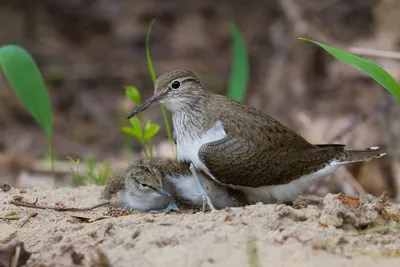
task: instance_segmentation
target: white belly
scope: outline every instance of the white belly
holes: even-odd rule
[[[328,176],[334,172],[339,166],[334,163],[314,173],[302,176],[298,179],[291,182],[287,184],[280,185],[266,186],[255,188],[239,186],[230,186],[233,188],[242,191],[245,195],[250,204],[254,204],[260,202],[265,204],[272,203],[287,201],[293,201],[308,188],[318,179]]]
[[[199,169],[203,169],[203,164],[200,160],[198,154],[200,147],[205,144],[211,142],[224,138],[226,135],[221,121],[218,121],[214,127],[210,129],[205,133],[201,135],[190,134],[186,132],[178,133],[177,136],[177,145],[178,161],[189,161],[193,163],[195,167]]]
[[[154,191],[148,192],[142,192],[137,189],[132,190],[124,190],[123,195],[125,209],[132,209],[141,211],[146,212],[152,210],[162,210],[166,208],[170,202],[168,197],[161,195]]]
[[[199,186],[196,179],[193,175],[167,175],[166,180],[171,183],[175,187],[171,190],[176,191],[173,194],[186,201],[190,201],[193,206],[201,207],[203,202]],[[238,206],[238,201],[232,196],[228,192],[226,186],[222,186],[203,176],[199,174],[199,177],[206,190],[209,195],[214,206],[218,209],[229,207],[233,207]]]

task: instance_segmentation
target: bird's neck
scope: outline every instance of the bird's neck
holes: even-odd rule
[[[207,105],[204,105],[200,102],[197,103],[187,108],[180,109],[173,113],[172,117],[173,121],[174,128],[176,132],[178,140],[183,135],[192,135],[192,138],[196,139],[201,136],[216,123],[217,117],[215,117],[215,122],[213,119],[214,116],[212,116],[213,112],[209,110]]]
[[[192,90],[185,92],[180,93],[180,94],[170,98],[161,101],[162,104],[170,111],[174,114],[176,113],[187,112],[187,110],[199,110],[206,105],[210,97],[210,94],[206,92],[201,89],[195,89],[197,90]]]

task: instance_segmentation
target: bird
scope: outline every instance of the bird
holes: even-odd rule
[[[270,116],[253,107],[247,106],[226,96],[210,93],[204,90],[199,78],[191,71],[186,69],[172,69],[159,76],[155,84],[154,95],[128,115],[128,119],[144,111],[158,102],[162,103],[172,114],[173,127],[177,146],[178,162],[188,162],[193,175],[201,182],[197,174],[199,170],[207,174],[209,178],[220,184],[244,192],[249,203],[254,204],[259,202],[268,203],[280,201],[291,201],[306,190],[315,180],[331,175],[339,166],[350,163],[370,160],[383,157],[386,153],[376,146],[360,150],[347,150],[343,144],[312,144],[303,137]],[[212,201],[205,191],[201,189],[204,200],[213,211]]]
[[[111,178],[103,190],[101,196],[101,200],[109,200],[121,190],[123,193],[123,208],[128,210],[132,209],[144,212],[162,212],[166,214],[172,210],[179,211],[177,204],[187,204],[194,208],[203,206],[202,196],[195,178],[186,163],[181,163],[174,159],[160,158],[155,157],[139,161]],[[217,209],[242,206],[246,205],[247,203],[243,193],[221,185],[209,179],[205,179],[205,174],[200,173],[200,176],[206,189]]]
[[[163,211],[165,214],[172,210],[180,211],[179,210],[174,200],[170,194],[163,189],[162,184],[163,173],[161,173],[158,167],[154,167],[153,163],[157,165],[157,161],[152,161],[145,159],[129,166],[109,179],[101,194],[100,198],[103,202],[109,200],[119,192],[122,192],[122,208],[126,210],[137,210],[143,212],[154,212]]]

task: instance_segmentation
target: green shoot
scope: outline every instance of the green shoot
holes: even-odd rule
[[[71,173],[73,180],[74,184],[77,185],[85,185],[84,176],[79,173],[79,170],[80,164],[86,162],[86,160],[85,160],[82,162],[80,162],[80,161],[79,157],[75,162],[72,158],[68,157],[67,158],[74,164],[75,168],[76,169],[71,169]]]
[[[31,55],[22,47],[15,45],[7,45],[0,47],[0,66],[5,76],[9,82],[12,88],[27,110],[45,132],[47,136],[49,153],[51,161],[52,174],[55,181],[54,162],[52,140],[53,126],[52,119],[52,110],[49,96],[44,83],[42,75]]]
[[[129,119],[131,125],[130,127],[126,126],[121,128],[122,132],[134,137],[140,142],[143,148],[145,154],[147,158],[152,158],[153,154],[152,141],[153,136],[157,134],[160,128],[158,124],[151,123],[144,115],[145,114],[140,114],[140,119],[137,117],[133,117]],[[126,93],[127,97],[131,99],[136,105],[141,105],[140,101],[141,97],[139,91],[135,87],[129,86],[125,86]],[[145,127],[143,131],[142,122],[146,121]]]
[[[258,255],[258,251],[255,237],[251,236],[248,236],[247,239],[247,250],[249,265],[251,267],[260,267],[260,264]]]
[[[227,92],[227,96],[237,101],[242,102],[245,98],[249,73],[249,68],[248,57],[245,42],[243,37],[236,25],[232,23],[231,25],[232,43],[233,41],[232,54],[232,62],[229,87]]]
[[[389,224],[382,226],[369,228],[367,229],[358,231],[358,234],[368,234],[383,231],[398,228],[400,227],[400,223],[397,223],[393,224]]]
[[[156,76],[152,62],[150,52],[150,36],[153,25],[155,21],[155,19],[153,19],[150,24],[148,30],[146,37],[146,56],[149,68],[149,71],[152,78],[153,84],[155,85],[157,77]],[[171,130],[167,116],[165,108],[161,103],[160,107],[162,114],[169,142],[170,142],[173,153],[176,154],[176,150],[174,142],[172,137]]]
[[[76,169],[71,168],[71,172],[74,184],[79,186],[84,185],[92,184],[101,185],[105,185],[110,173],[111,168],[108,162],[104,163],[102,167],[96,169],[96,162],[94,158],[88,155],[82,163],[79,158],[75,161],[69,157],[67,157],[74,165]],[[79,169],[80,165],[86,163],[87,163],[88,169],[85,174],[81,174]]]

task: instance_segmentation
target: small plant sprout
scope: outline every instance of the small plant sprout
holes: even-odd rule
[[[51,102],[41,73],[36,63],[30,54],[22,47],[16,45],[9,44],[0,47],[0,67],[11,87],[23,104],[27,110],[44,131],[47,137],[48,143],[48,151],[51,161],[51,166],[54,182],[56,183],[54,166],[53,145],[53,120]]]
[[[94,157],[89,156],[86,158],[88,166],[87,177],[88,175],[89,184],[104,185],[105,185],[106,182],[110,172],[110,167],[109,162],[105,162],[101,167],[96,170],[96,162],[94,158]]]
[[[68,157],[67,158],[74,164],[75,168],[76,169],[72,169],[71,167],[71,173],[73,180],[74,184],[77,185],[84,185],[84,178],[83,176],[79,174],[79,170],[80,164],[85,162],[85,160],[82,162],[81,163],[79,157],[78,159],[74,161],[72,158]]]
[[[131,126],[126,126],[121,128],[122,132],[134,137],[142,144],[143,149],[146,156],[151,158],[153,156],[152,139],[155,134],[159,131],[160,127],[159,125],[151,122],[152,121],[147,120],[144,114],[140,114],[140,120],[138,117],[134,117],[129,120]],[[136,105],[140,105],[140,99],[141,99],[139,91],[135,87],[129,86],[125,86],[126,96],[132,100]],[[146,122],[143,130],[142,123]]]
[[[79,158],[76,161],[69,157],[67,157],[74,165],[76,169],[71,169],[72,178],[75,185],[85,185],[90,184],[103,185],[105,184],[110,173],[110,166],[108,162],[105,162],[101,167],[96,170],[96,163],[95,159],[91,156],[87,156],[82,162]],[[81,174],[79,168],[83,163],[87,163],[88,169],[85,174]]]

